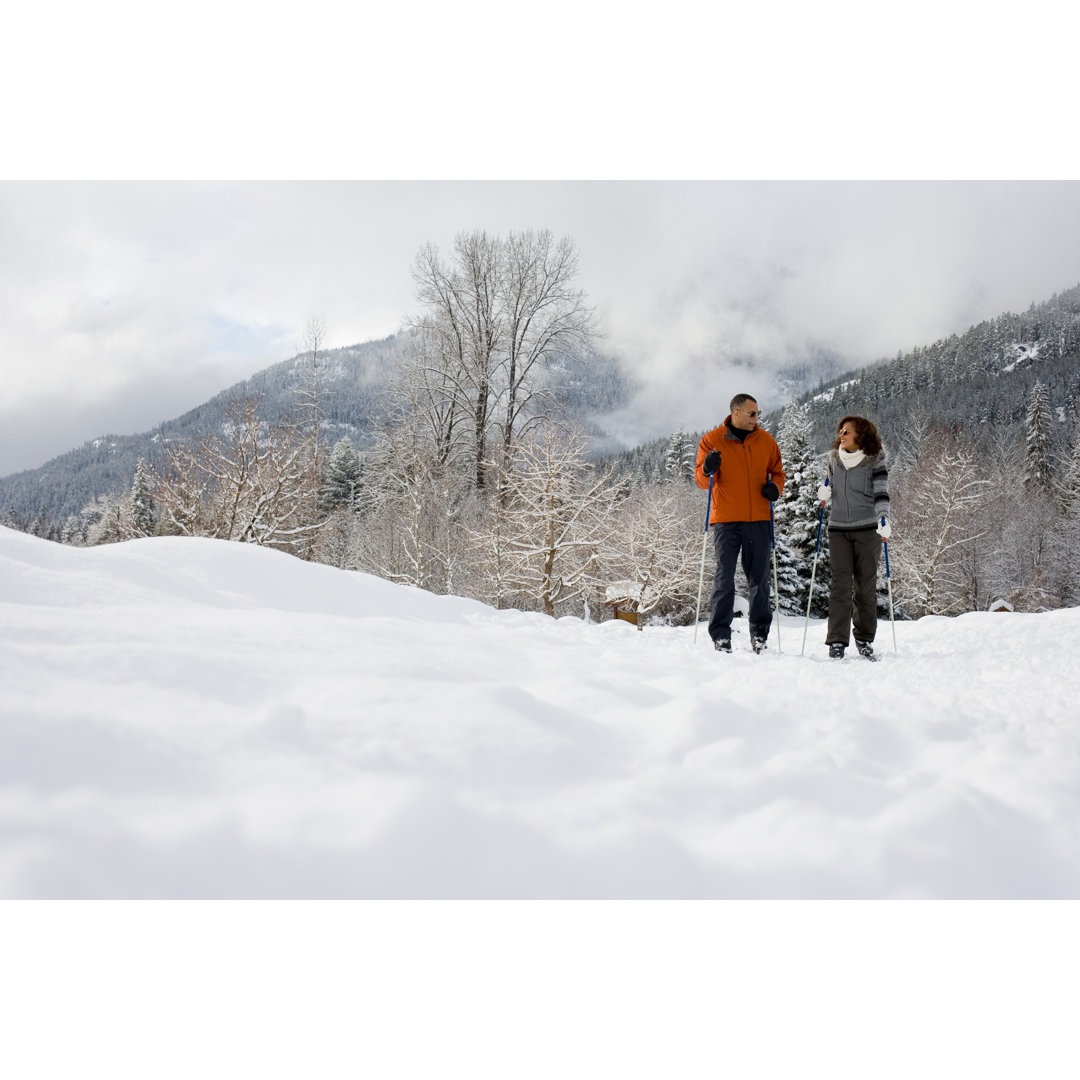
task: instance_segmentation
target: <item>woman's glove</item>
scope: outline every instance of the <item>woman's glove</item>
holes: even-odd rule
[[[877,533],[885,540],[890,539],[892,531],[891,524],[886,517],[882,517],[876,529]]]
[[[831,487],[826,484],[820,484],[817,490],[817,496],[819,501],[824,502],[829,502],[831,499]]]

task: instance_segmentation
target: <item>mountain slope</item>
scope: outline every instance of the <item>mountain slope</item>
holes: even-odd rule
[[[830,443],[837,418],[849,412],[871,415],[886,434],[892,454],[901,454],[918,423],[928,421],[985,435],[1020,429],[1035,379],[1046,385],[1062,442],[1080,404],[1080,289],[1079,285],[1027,310],[1023,315],[1007,313],[936,342],[822,381],[819,372],[836,372],[839,358],[823,350],[773,377],[772,391],[810,403],[812,440],[822,450]],[[0,478],[0,521],[46,535],[97,496],[128,489],[139,457],[155,459],[162,439],[186,439],[220,428],[225,407],[243,393],[262,396],[264,417],[272,421],[294,405],[309,376],[309,358],[302,354],[268,368],[231,387],[195,409],[148,432],[135,435],[106,435],[56,458],[40,468]],[[346,434],[361,448],[387,404],[386,390],[405,342],[402,335],[320,354],[320,384],[325,396],[322,413],[325,435],[331,443]],[[593,452],[615,462],[618,471],[652,475],[661,471],[666,439],[627,449],[605,434],[605,416],[626,402],[633,389],[617,358],[598,354],[587,358],[566,358],[559,375],[567,408],[594,436]],[[765,416],[765,425],[775,431],[780,409]]]
[[[814,440],[822,449],[831,443],[837,419],[850,412],[871,415],[887,435],[892,452],[901,454],[914,426],[920,420],[982,436],[1021,428],[1034,382],[1039,379],[1047,390],[1060,435],[1076,420],[1080,395],[1080,289],[1079,285],[1030,308],[1022,315],[1007,313],[931,344],[840,377],[802,395],[800,401],[809,401]]]
[[[303,354],[271,366],[228,388],[196,408],[149,431],[132,435],[106,434],[49,461],[41,467],[0,478],[0,513],[22,528],[43,517],[57,523],[78,512],[96,496],[125,490],[130,486],[138,459],[157,460],[162,440],[184,440],[220,430],[227,404],[246,394],[263,398],[263,417],[272,421],[297,402],[298,391],[305,385],[307,357]],[[327,392],[324,415],[329,438],[346,433],[354,437],[371,425],[382,404],[380,392],[387,382],[401,344],[399,334],[381,340],[326,352],[320,356],[320,376]]]
[[[41,467],[0,478],[0,519],[23,530],[47,520],[55,531],[68,515],[77,515],[95,496],[126,491],[131,485],[138,459],[159,460],[161,442],[191,439],[220,430],[227,405],[244,395],[260,397],[262,417],[272,423],[297,405],[311,378],[310,354],[301,354],[269,367],[219,393],[200,406],[150,431],[133,435],[104,435],[53,459]],[[407,340],[404,333],[359,345],[320,352],[318,359],[322,430],[329,445],[347,435],[358,449],[368,444],[374,425],[389,407],[387,391]],[[622,403],[631,389],[617,359],[597,353],[587,357],[563,357],[554,368],[553,381],[567,409],[603,442],[603,432],[592,419]]]

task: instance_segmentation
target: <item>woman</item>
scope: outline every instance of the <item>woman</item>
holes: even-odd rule
[[[830,658],[843,658],[852,629],[859,655],[875,660],[872,644],[875,638],[877,625],[876,578],[883,542],[892,534],[889,521],[888,470],[881,440],[874,423],[862,417],[846,416],[837,424],[837,435],[827,459],[828,483],[818,489],[819,498],[831,502],[828,536],[830,548],[831,585],[827,637]]]

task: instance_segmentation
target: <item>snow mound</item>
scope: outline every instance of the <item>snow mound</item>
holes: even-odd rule
[[[887,622],[879,629],[879,663],[827,661],[822,622],[811,621],[802,657],[803,619],[784,616],[762,656],[754,656],[738,623],[731,656],[715,654],[703,629],[648,627],[493,609],[235,543],[160,537],[93,549],[70,549],[0,528],[0,897],[1074,897],[1080,895],[1078,672],[1069,645],[1080,631],[1080,609],[1036,615],[981,613],[897,625],[897,654]]]

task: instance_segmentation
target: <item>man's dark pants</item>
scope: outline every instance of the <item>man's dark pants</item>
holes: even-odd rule
[[[717,523],[711,526],[716,564],[713,592],[710,601],[711,615],[708,632],[713,640],[730,640],[735,594],[734,582],[737,562],[741,551],[742,565],[749,587],[749,626],[752,637],[767,638],[772,620],[770,603],[769,572],[771,553],[771,530],[769,521],[754,522]]]

